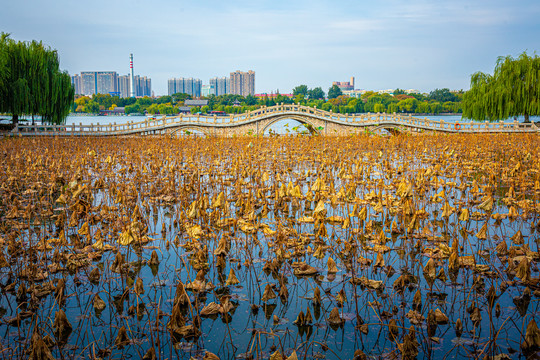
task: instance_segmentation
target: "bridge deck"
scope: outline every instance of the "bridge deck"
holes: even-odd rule
[[[149,119],[137,122],[132,121],[121,124],[95,124],[85,125],[81,124],[63,125],[18,125],[10,134],[21,136],[106,136],[147,135],[162,133],[170,133],[182,128],[192,128],[203,129],[209,133],[220,134],[230,134],[229,130],[240,129],[244,131],[247,127],[254,126],[259,134],[259,124],[266,126],[277,119],[290,118],[315,125],[320,124],[315,128],[322,128],[321,132],[326,133],[326,128],[330,126],[339,129],[341,133],[388,128],[417,132],[428,131],[452,133],[521,133],[525,132],[540,133],[540,129],[533,123],[505,122],[466,122],[452,123],[396,114],[338,114],[300,105],[277,105],[272,107],[263,107],[257,110],[241,114],[226,116],[182,115]]]

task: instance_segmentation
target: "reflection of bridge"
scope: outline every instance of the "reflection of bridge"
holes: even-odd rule
[[[28,136],[42,135],[51,136],[124,136],[128,135],[187,134],[194,131],[210,135],[222,136],[257,135],[263,134],[273,123],[285,119],[293,119],[305,125],[308,129],[327,135],[344,135],[354,133],[362,133],[366,131],[375,132],[385,129],[391,132],[435,132],[458,133],[519,133],[524,132],[539,133],[540,129],[534,123],[502,122],[462,122],[458,124],[419,118],[397,114],[358,114],[352,115],[338,114],[300,105],[281,105],[270,107],[263,107],[259,109],[241,114],[226,116],[182,115],[149,119],[138,122],[128,122],[123,124],[57,125],[18,125],[13,131],[13,135]]]

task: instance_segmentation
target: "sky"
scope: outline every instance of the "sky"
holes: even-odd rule
[[[182,0],[104,0],[84,1],[62,0],[18,0],[3,2],[0,14],[0,31],[10,33],[14,40],[39,40],[58,51],[62,69],[74,74],[84,71],[117,71],[121,76],[129,73],[129,55],[133,52],[135,74],[151,77],[155,95],[166,95],[168,77],[197,77],[206,85],[213,76],[227,76],[234,71],[255,71],[255,89],[257,93],[271,92],[290,93],[295,86],[304,84],[311,88],[320,86],[326,93],[333,81],[347,81],[354,75],[356,89],[376,90],[402,88],[428,92],[436,88],[469,89],[470,75],[478,71],[492,73],[498,56],[517,56],[526,50],[530,54],[540,51],[540,0],[503,1],[497,0],[371,0],[263,0],[259,1],[211,0],[186,1]]]

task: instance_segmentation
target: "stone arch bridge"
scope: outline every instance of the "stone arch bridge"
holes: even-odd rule
[[[57,125],[18,125],[11,134],[22,136],[119,136],[142,135],[184,135],[195,131],[200,132],[208,136],[225,136],[262,135],[274,123],[283,119],[292,119],[304,124],[309,131],[323,135],[345,135],[386,130],[392,133],[403,132],[419,133],[424,132],[467,133],[505,133],[526,132],[540,133],[540,129],[533,123],[483,122],[468,122],[452,123],[396,114],[337,114],[314,108],[295,104],[291,105],[282,104],[270,107],[264,107],[241,114],[232,114],[228,116],[182,114],[175,116],[165,116],[158,118],[147,118],[143,121],[135,122],[131,121],[123,124]]]

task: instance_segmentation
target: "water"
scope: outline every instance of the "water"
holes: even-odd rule
[[[429,200],[442,191],[452,207],[466,206],[477,209],[478,199],[469,191],[474,178],[481,186],[489,177],[491,169],[501,167],[501,172],[507,175],[522,152],[517,146],[527,145],[527,136],[512,144],[470,143],[460,140],[425,136],[420,139],[411,137],[344,139],[253,139],[254,147],[249,150],[250,139],[44,139],[3,142],[2,146],[19,146],[19,153],[5,148],[5,173],[19,173],[17,181],[0,174],[2,182],[17,185],[16,199],[35,208],[35,214],[46,213],[49,190],[55,215],[65,213],[70,223],[78,197],[69,185],[54,186],[58,170],[67,181],[76,178],[91,189],[93,200],[88,214],[66,229],[71,244],[59,247],[66,260],[59,263],[67,269],[58,273],[49,269],[49,279],[67,278],[65,310],[74,330],[64,347],[53,347],[53,354],[73,357],[94,351],[106,358],[139,358],[153,345],[162,358],[201,359],[207,349],[224,359],[268,358],[274,346],[287,355],[296,350],[301,358],[351,359],[356,348],[376,357],[391,357],[411,323],[408,316],[416,289],[422,291],[422,316],[439,307],[448,317],[451,323],[429,330],[424,322],[416,327],[420,358],[475,356],[501,326],[497,351],[519,350],[524,325],[540,313],[539,303],[535,297],[522,316],[513,300],[523,292],[524,285],[512,275],[505,275],[506,264],[495,255],[494,245],[521,230],[530,249],[537,254],[536,212],[520,218],[498,222],[483,215],[461,223],[456,213],[442,218],[441,209],[446,202]],[[23,302],[14,291],[6,291],[0,300],[4,321],[0,326],[2,348],[18,350],[13,357],[25,357],[26,339],[34,323],[40,324],[41,333],[52,335],[51,323],[59,306],[52,295],[33,301],[29,294]],[[208,270],[204,278],[216,286],[201,295],[188,290],[192,305],[182,311],[188,324],[195,320],[193,311],[229,295],[234,308],[227,313],[200,318],[200,337],[175,341],[165,327],[170,318],[177,282],[191,283],[198,273],[199,253],[205,254]],[[471,267],[461,269],[454,279],[449,273],[444,259],[440,260],[446,277],[429,286],[422,274],[424,266],[441,243],[450,246],[457,240],[462,246],[461,255],[474,254],[478,265],[488,265],[489,272]],[[405,228],[412,218],[391,210],[399,198],[394,185],[404,178],[416,177],[431,168],[437,181],[430,176],[418,181],[414,191],[415,207],[427,210],[415,235],[390,231],[393,221]],[[67,257],[80,256],[79,260],[96,254],[76,245],[85,240],[79,229],[84,220],[91,223],[92,235],[101,228],[107,243],[125,256],[127,264],[123,275],[112,271],[116,251],[106,251],[81,269],[69,270]],[[5,240],[16,234],[26,244],[57,236],[51,219],[46,218],[24,230],[31,220],[21,217],[4,221],[14,232],[0,233]],[[135,204],[139,209],[151,241],[142,248],[117,244],[122,227],[135,219]],[[327,236],[316,237],[313,223],[298,221],[301,217],[311,216],[318,203],[317,197],[323,195],[327,216],[351,217],[351,226],[345,229],[341,223],[326,223]],[[207,195],[211,201],[223,190],[228,201],[229,215],[208,206],[203,214],[189,216],[191,203]],[[301,185],[302,199],[288,196],[283,202],[276,200],[277,189],[290,181]],[[360,261],[377,262],[377,251],[372,250],[383,230],[388,249],[382,249],[385,267],[361,266]],[[314,195],[314,200],[304,198],[319,176],[335,188],[335,193]],[[486,291],[494,283],[503,314],[497,318],[486,304]],[[261,298],[267,285],[273,285],[276,294],[284,285],[290,294],[285,302],[278,297],[265,302]],[[19,327],[7,326],[6,321],[27,308],[36,313]],[[131,343],[120,350],[113,345],[120,327],[127,326]],[[304,261],[319,272],[313,276],[295,276],[295,262]],[[350,279],[363,277],[383,283],[380,289],[352,285]],[[475,327],[467,311],[473,298],[481,309],[482,319]],[[308,310],[313,314],[312,325],[298,326],[293,323],[300,311]],[[492,213],[506,213],[508,208],[502,200],[508,188],[500,188]],[[263,270],[264,265],[278,257],[278,247],[286,253],[277,272]],[[418,278],[399,292],[394,285],[400,275],[410,273]],[[216,250],[221,239],[229,239],[230,247],[222,267]],[[346,321],[340,326],[330,326],[326,320],[335,306]],[[357,186],[349,199],[332,198],[341,189],[355,181]],[[33,259],[33,255],[7,256],[16,274],[24,259]],[[242,226],[241,220],[249,224],[265,224],[280,236]],[[370,200],[370,192],[379,186],[386,210],[377,213],[378,193]],[[390,318],[396,318],[400,336],[395,341],[388,332]],[[531,189],[516,186],[520,199],[538,199]],[[91,304],[97,293],[105,300],[106,309],[95,312]],[[211,214],[236,220],[234,224],[217,226]],[[474,235],[489,222],[489,239],[479,241]],[[188,229],[199,224],[205,232],[196,242]],[[14,277],[4,265],[1,280],[4,289]],[[89,281],[90,269],[100,268],[102,277],[96,284]],[[231,286],[224,284],[232,268],[241,283]],[[465,330],[461,338],[455,336],[453,324],[460,318]],[[354,204],[367,208],[366,222],[354,213]],[[143,280],[145,294],[134,294],[133,280]],[[351,165],[353,180],[340,175],[340,166]],[[321,289],[322,305],[317,307],[311,300],[315,289]],[[62,191],[68,195],[69,208],[55,202]],[[337,262],[337,273],[331,274],[326,266],[330,256]],[[160,263],[156,267],[146,264],[155,249]],[[340,307],[336,298],[343,289],[348,300]],[[539,145],[534,143],[527,148],[536,159]],[[506,291],[501,291],[502,281],[515,281]],[[481,152],[481,161],[470,153],[470,149]],[[51,250],[45,260],[47,266],[53,263]],[[530,181],[525,170],[518,181]],[[539,274],[535,264],[530,277],[537,278]],[[260,180],[263,172],[271,174],[266,182]],[[270,208],[263,215],[265,202]],[[321,246],[321,256],[314,255]]]

